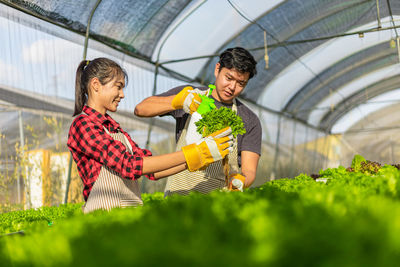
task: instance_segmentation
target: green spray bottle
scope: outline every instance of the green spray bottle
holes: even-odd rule
[[[191,117],[189,118],[189,122],[187,131],[186,136],[186,144],[190,144],[194,143],[198,141],[202,138],[202,135],[197,132],[197,126],[194,124],[202,118],[202,114],[204,114],[216,108],[215,104],[214,103],[214,99],[213,99],[209,97],[214,89],[216,88],[214,84],[209,84],[208,87],[207,94],[203,95],[199,95],[202,101],[198,108],[196,112],[192,113]]]

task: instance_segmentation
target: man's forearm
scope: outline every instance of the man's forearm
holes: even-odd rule
[[[169,112],[173,110],[172,106],[171,105],[172,100],[175,96],[173,94],[172,96],[168,96],[164,97],[160,96],[152,96],[145,99],[136,106],[134,112],[135,115],[141,117],[152,117],[164,114]]]
[[[256,177],[256,173],[252,171],[242,171],[242,174],[246,177],[244,185],[245,189],[246,188],[250,187],[254,182]]]
[[[241,152],[242,160],[242,173],[246,178],[245,182],[245,186],[246,188],[251,186],[255,180],[258,164],[259,158],[260,156],[256,153],[248,151],[243,151]]]

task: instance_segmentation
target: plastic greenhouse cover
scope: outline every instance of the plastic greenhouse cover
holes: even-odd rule
[[[371,99],[366,103],[356,107],[349,112],[339,120],[337,124],[332,128],[332,133],[338,133],[345,132],[354,125],[354,122],[358,121],[372,113],[385,108],[392,105],[397,104],[397,106],[400,101],[400,89],[396,89]],[[381,123],[384,121],[375,121],[375,128],[377,123]],[[398,119],[396,119],[396,123],[398,123]]]
[[[388,43],[393,35],[390,31],[367,33],[363,39],[356,36],[350,36],[334,39],[319,46],[311,51],[300,59],[303,64],[297,61],[294,62],[285,69],[266,86],[263,94],[258,103],[263,103],[276,109],[280,110],[287,104],[291,97],[310,81],[315,78],[315,73],[320,73],[344,58],[375,45],[384,42]],[[356,29],[352,29],[351,32],[364,30],[374,27],[375,22],[363,26]],[[383,20],[383,27],[391,25],[388,17]],[[387,44],[385,48],[389,48]],[[290,83],[286,82],[290,79]],[[306,69],[304,65],[308,66]]]
[[[376,16],[373,9],[374,3],[370,2],[352,1],[300,1],[286,1],[257,20],[267,30],[268,36],[267,40],[270,45],[280,41],[288,41],[301,40],[343,33],[357,27],[376,20]],[[260,62],[259,66],[260,74],[256,76],[255,80],[250,84],[245,97],[256,101],[265,88],[267,84],[273,80],[278,74],[295,61],[303,56],[323,43],[324,41],[300,43],[288,46],[282,46],[270,49],[269,56],[270,69],[265,70],[263,66],[264,50],[254,52],[255,56]],[[226,43],[220,50],[237,45],[252,48],[264,46],[263,35],[263,30],[257,25],[250,25],[235,38]],[[206,68],[205,75],[199,74],[211,79],[213,74],[211,68]],[[211,59],[210,65],[216,62],[216,59]]]
[[[228,40],[233,38],[248,26],[249,22],[239,15],[230,5],[227,1],[197,1],[197,3],[192,5],[190,10],[186,13],[180,15],[175,24],[170,26],[170,31],[166,32],[154,52],[152,59],[156,62],[159,49],[161,48],[160,59],[161,62],[175,59],[179,59],[213,54],[216,51]],[[244,9],[247,16],[253,18],[257,18],[283,2],[282,0],[265,1],[263,0],[252,0],[250,5],[248,1],[242,0],[234,0],[233,4],[238,7]],[[167,67],[191,77],[196,77],[208,59],[193,61],[193,60],[176,64],[168,64]],[[175,29],[177,23],[181,24]],[[173,34],[169,35],[174,30]],[[163,46],[160,45],[165,42]]]
[[[340,103],[342,100],[372,84],[378,82],[384,78],[400,75],[400,64],[395,64],[381,69],[374,72],[367,76],[359,77],[351,82],[347,83],[345,86],[338,89],[337,93],[327,97],[321,102],[315,108],[311,113],[309,117],[309,123],[314,125],[318,125],[325,114],[327,109],[330,109]]]
[[[143,58],[156,60],[158,49],[162,48],[160,60],[164,60],[218,53],[229,47],[238,46],[255,49],[253,53],[258,61],[258,75],[251,80],[243,95],[245,99],[276,110],[295,114],[300,108],[309,110],[298,114],[299,118],[307,120],[315,107],[331,95],[332,89],[341,89],[349,82],[361,76],[366,77],[391,63],[384,58],[356,70],[352,73],[339,76],[336,84],[322,85],[318,78],[327,68],[332,72],[328,77],[333,77],[340,69],[338,62],[343,59],[347,59],[347,67],[355,63],[361,58],[352,55],[361,49],[368,49],[385,40],[394,31],[386,31],[367,35],[361,40],[356,37],[342,37],[337,40],[307,42],[269,48],[270,68],[264,69],[264,29],[267,34],[268,45],[286,41],[296,41],[329,36],[366,28],[376,25],[376,2],[360,0],[326,0],[250,1],[239,0],[231,1],[195,1],[179,0],[119,1],[103,0],[97,8],[92,20],[91,35],[96,39]],[[20,1],[5,1],[84,34],[90,13],[96,4],[96,0],[84,1],[40,1],[36,0]],[[172,69],[207,83],[213,81],[213,68],[217,58],[211,58],[165,65]],[[387,18],[389,14],[387,3],[380,1],[379,5],[382,18]],[[393,14],[400,14],[400,1],[390,1]],[[318,93],[309,94],[317,88],[321,88]],[[246,20],[257,21],[253,24]],[[390,54],[390,61],[395,58]]]

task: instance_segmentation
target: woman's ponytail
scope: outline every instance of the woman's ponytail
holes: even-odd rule
[[[86,84],[82,82],[82,77],[84,70],[87,65],[89,61],[83,60],[79,65],[76,72],[75,91],[75,106],[73,116],[75,116],[81,113],[84,105],[85,105],[87,98],[87,86]]]

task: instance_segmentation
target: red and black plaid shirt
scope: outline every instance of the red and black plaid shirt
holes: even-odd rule
[[[84,189],[83,194],[86,201],[95,181],[98,177],[102,166],[104,165],[120,174],[123,178],[130,179],[137,179],[141,177],[143,165],[143,157],[152,155],[150,151],[146,149],[141,149],[130,137],[127,133],[120,128],[120,125],[107,114],[103,115],[90,107],[84,106],[83,110],[84,114],[77,116],[72,123],[69,132],[68,140],[67,144],[77,165],[78,171],[82,180],[84,185]],[[125,146],[119,141],[113,139],[110,135],[105,132],[103,125],[110,133],[121,132],[126,136],[132,147],[133,155],[129,153]],[[154,174],[144,176],[154,181]]]

